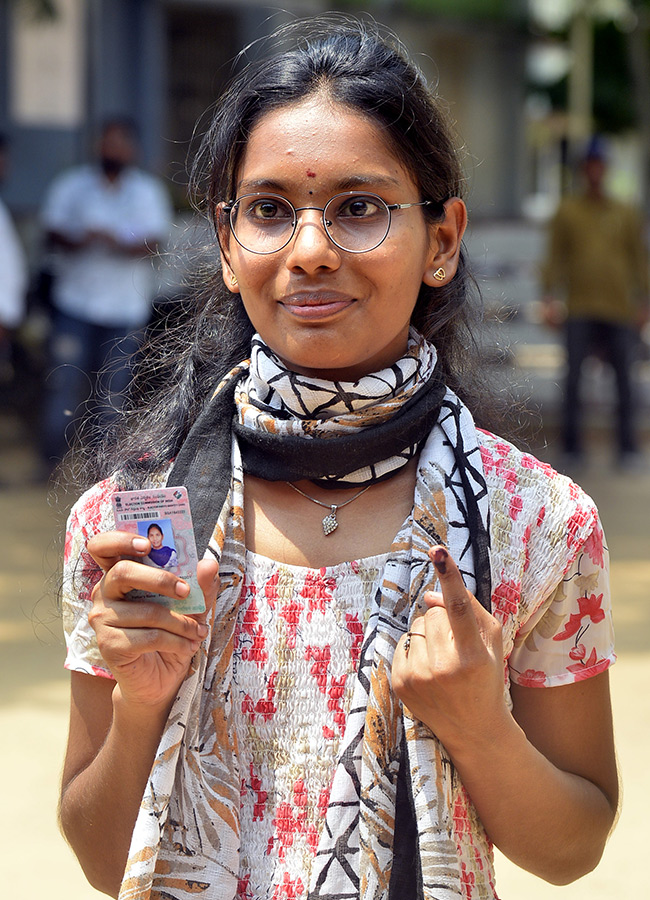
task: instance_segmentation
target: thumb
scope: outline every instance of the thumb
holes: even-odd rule
[[[213,608],[220,588],[219,569],[219,563],[214,559],[201,559],[197,565],[197,579],[200,587],[204,595],[206,604],[206,611],[202,615],[202,621],[205,621]]]

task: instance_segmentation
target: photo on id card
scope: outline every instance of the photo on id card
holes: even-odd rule
[[[171,571],[190,585],[190,594],[185,598],[172,598],[159,594],[138,589],[129,592],[128,597],[135,600],[150,600],[161,603],[181,613],[192,614],[205,612],[205,601],[197,580],[196,570],[198,561],[188,495],[184,486],[118,492],[113,497],[113,507],[117,529],[147,538],[152,546],[149,554],[138,561],[150,566]]]

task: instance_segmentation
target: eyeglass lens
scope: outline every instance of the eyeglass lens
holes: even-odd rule
[[[385,202],[376,195],[360,193],[335,195],[326,205],[323,212],[324,225],[331,240],[342,249],[354,252],[361,252],[374,249],[386,238],[390,225],[390,211]],[[285,199],[279,196],[255,194],[242,196],[234,203],[230,215],[231,226],[236,239],[245,248],[258,253],[271,253],[283,248],[292,239],[297,223],[297,215],[294,207]]]

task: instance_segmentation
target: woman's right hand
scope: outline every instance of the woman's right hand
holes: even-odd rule
[[[151,713],[152,707],[167,708],[188,672],[191,660],[208,632],[206,618],[215,601],[218,589],[218,563],[214,560],[200,560],[197,569],[198,581],[205,598],[207,612],[197,615],[183,615],[155,602],[134,601],[124,598],[133,589],[141,589],[180,599],[188,595],[189,585],[172,572],[150,566],[123,557],[144,558],[150,549],[149,540],[126,532],[112,531],[96,535],[88,543],[88,551],[105,573],[92,592],[93,606],[88,618],[96,633],[101,654],[116,680],[122,700],[132,706],[146,705]]]

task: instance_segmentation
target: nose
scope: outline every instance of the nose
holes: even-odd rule
[[[325,229],[321,210],[310,208],[304,208],[298,211],[298,221],[295,233],[289,245],[289,252],[287,258],[287,266],[293,270],[301,270],[309,273],[324,269],[337,269],[341,260],[337,247],[330,239]]]

